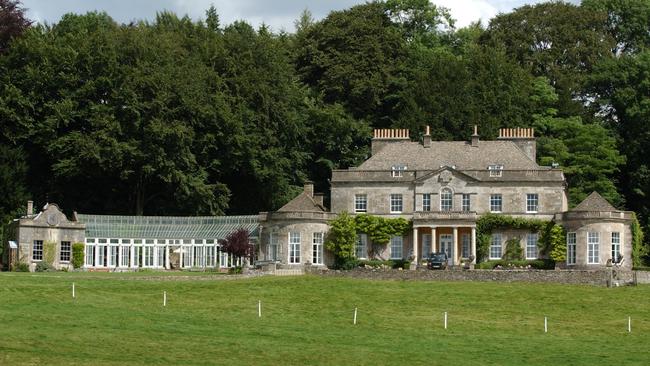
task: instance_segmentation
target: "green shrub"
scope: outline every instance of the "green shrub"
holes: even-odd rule
[[[29,272],[29,266],[27,263],[23,262],[18,262],[13,269],[14,272]]]
[[[238,266],[230,268],[229,267],[228,274],[241,274],[242,272],[242,268],[241,266]]]
[[[404,260],[393,260],[393,264],[392,268],[395,269],[401,268],[405,269],[409,269],[410,267],[410,261]]]
[[[40,261],[42,262],[38,262],[35,268],[35,271],[38,272],[49,272],[54,271],[54,267],[52,265],[45,261]]]
[[[361,267],[374,268],[380,268],[384,266],[387,266],[386,261],[373,259],[374,260],[363,260],[359,261],[359,266]],[[391,264],[391,269],[392,267],[392,262]]]
[[[520,261],[524,259],[524,254],[523,249],[521,246],[520,238],[513,238],[506,241],[506,246],[505,251],[503,255],[503,259],[507,261]]]
[[[84,263],[84,255],[85,247],[83,243],[73,243],[72,246],[72,260],[73,268],[77,269],[82,267]]]
[[[649,253],[649,249],[643,242],[643,238],[644,234],[638,221],[636,215],[634,215],[630,226],[632,239],[632,263],[634,267],[640,267],[645,263],[643,263]]]
[[[335,269],[346,270],[351,270],[360,266],[360,261],[355,258],[336,258],[335,260],[334,267]]]
[[[531,269],[546,269],[546,270],[555,268],[555,261],[548,259],[537,259],[535,260],[496,260],[483,262],[476,264],[475,268],[480,269],[493,269],[500,265],[502,269],[527,269],[529,265]]]

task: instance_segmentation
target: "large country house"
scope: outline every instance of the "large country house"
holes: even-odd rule
[[[41,213],[33,214],[30,206],[27,215],[14,221],[15,241],[8,242],[4,263],[25,262],[32,268],[48,255],[56,268],[70,267],[71,243],[85,242],[84,268],[91,270],[133,270],[139,268],[171,269],[225,267],[239,265],[238,260],[221,251],[218,241],[237,228],[247,228],[258,248],[257,260],[288,268],[331,265],[335,259],[325,248],[329,222],[343,212],[373,215],[391,218],[401,217],[412,222],[412,232],[402,236],[393,236],[388,245],[376,248],[365,233],[358,233],[356,252],[357,258],[405,259],[419,263],[430,252],[447,252],[451,267],[475,262],[477,257],[477,220],[486,213],[555,221],[567,230],[567,266],[575,268],[599,268],[612,261],[631,267],[631,212],[617,210],[596,193],[569,211],[565,176],[560,168],[540,166],[536,163],[536,143],[533,129],[501,129],[496,140],[482,141],[475,129],[470,141],[432,141],[428,128],[421,141],[412,141],[407,130],[374,130],[370,157],[358,167],[332,171],[330,210],[323,203],[323,195],[314,193],[313,183],[306,183],[303,192],[277,211],[251,216],[214,217],[146,217],[75,214],[71,221],[53,204],[46,205]],[[487,259],[500,259],[504,253],[506,241],[518,239],[527,260],[539,258],[538,243],[540,233],[525,230],[503,229],[492,233]]]

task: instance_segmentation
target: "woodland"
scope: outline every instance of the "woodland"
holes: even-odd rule
[[[396,0],[374,1],[332,13],[315,21],[307,8],[296,20],[294,30],[273,31],[266,25],[254,28],[244,20],[223,25],[216,7],[207,9],[202,20],[160,11],[154,20],[119,24],[106,13],[66,14],[53,25],[31,22],[19,0],[0,0],[0,217],[4,224],[24,212],[24,202],[31,198],[38,205],[56,201],[64,210],[98,214],[177,215],[251,214],[276,209],[295,196],[305,179],[315,181],[316,190],[327,192],[331,170],[355,166],[368,157],[372,128],[408,128],[416,141],[429,125],[434,140],[468,140],[476,124],[482,139],[496,138],[499,127],[533,127],[537,135],[538,164],[559,164],[567,178],[571,206],[596,190],[618,208],[635,211],[647,231],[650,221],[650,1],[644,0],[583,0],[579,6],[559,1],[528,5],[498,15],[489,21],[458,28],[448,9],[435,6],[427,0]]]

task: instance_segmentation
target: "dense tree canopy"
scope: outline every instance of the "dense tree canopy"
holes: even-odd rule
[[[98,213],[163,214],[253,213],[276,209],[293,197],[305,179],[315,180],[317,189],[327,191],[331,169],[355,166],[367,157],[371,128],[408,128],[416,139],[428,124],[435,139],[467,139],[476,123],[483,138],[494,138],[501,127],[535,127],[538,135],[538,160],[542,165],[561,164],[568,179],[571,205],[596,189],[618,207],[637,210],[644,226],[650,216],[650,157],[648,131],[650,83],[650,3],[644,0],[584,0],[581,5],[553,2],[525,6],[493,18],[485,29],[479,22],[457,30],[448,10],[425,0],[397,0],[375,1],[334,12],[316,22],[306,10],[296,21],[295,33],[274,33],[265,26],[255,29],[242,20],[223,25],[214,6],[207,10],[204,21],[162,12],[153,21],[118,24],[105,13],[68,14],[52,25],[31,25],[17,0],[0,0],[0,211],[3,221],[15,215],[28,197],[40,204],[55,200],[67,209]]]

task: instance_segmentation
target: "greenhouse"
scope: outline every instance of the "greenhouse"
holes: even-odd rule
[[[258,230],[258,215],[238,216],[174,217],[166,216],[126,216],[77,214],[78,221],[85,224],[85,268],[92,269],[131,270],[139,268],[182,269],[228,268],[241,265],[241,258],[236,258],[220,249],[219,240],[223,239],[229,234],[241,228],[249,230],[251,241],[256,241]]]

